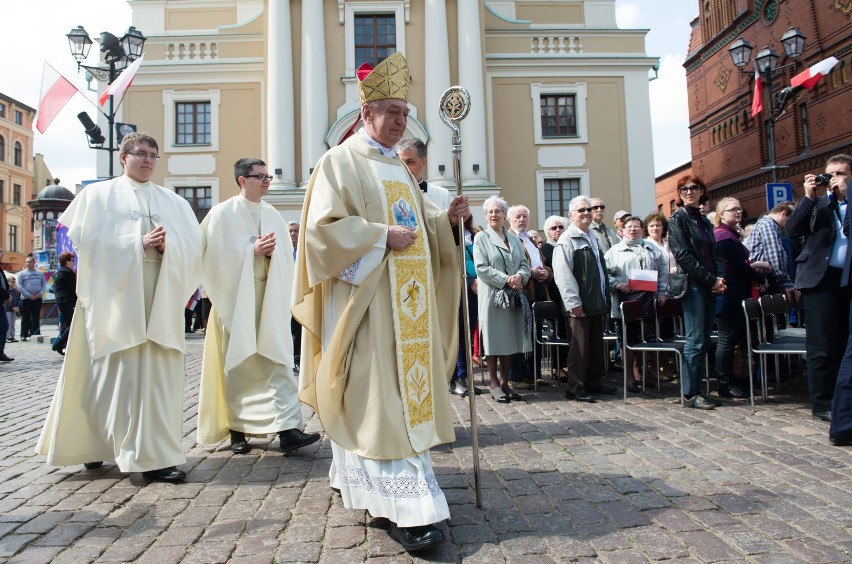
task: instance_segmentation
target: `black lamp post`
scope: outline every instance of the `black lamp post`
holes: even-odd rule
[[[787,87],[778,92],[777,100],[773,93],[773,84],[786,70],[795,66],[804,49],[805,37],[797,28],[792,27],[780,37],[780,41],[785,50],[785,55],[792,62],[779,67],[778,63],[781,58],[773,49],[767,46],[760,51],[755,58],[754,64],[760,75],[759,79],[766,86],[769,104],[769,117],[767,121],[767,127],[769,138],[769,165],[761,168],[771,170],[773,182],[777,182],[777,168],[787,168],[776,164],[776,145],[774,125],[784,112],[784,108],[794,92],[793,88]],[[750,59],[753,48],[744,38],[739,38],[728,48],[733,64],[744,74],[749,74],[744,70]]]
[[[111,84],[128,65],[140,57],[146,38],[132,25],[120,39],[108,32],[102,32],[99,37],[100,49],[108,66],[88,66],[81,63],[87,58],[93,42],[82,26],[77,26],[67,34],[72,57],[77,61],[78,69],[83,68],[99,81]],[[84,111],[77,115],[84,127],[90,148],[109,151],[109,176],[112,177],[114,165],[113,153],[118,150],[115,146],[115,113],[117,109],[112,96],[109,96],[109,105],[108,112],[102,112],[108,121],[108,145],[104,147],[105,138],[100,129]]]

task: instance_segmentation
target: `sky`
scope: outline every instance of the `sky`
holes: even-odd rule
[[[84,179],[94,179],[96,151],[88,148],[83,128],[75,115],[84,110],[95,118],[97,93],[86,91],[87,84],[70,53],[66,35],[74,27],[82,25],[94,40],[104,30],[121,37],[130,25],[131,9],[125,0],[87,0],[81,3],[62,0],[29,0],[26,13],[38,17],[38,34],[33,33],[35,19],[0,17],[0,46],[6,55],[0,73],[0,92],[34,108],[38,107],[44,62],[48,62],[83,92],[75,96],[56,118],[44,135],[35,132],[35,152],[43,154],[52,174],[70,187]],[[649,83],[654,146],[655,174],[659,175],[688,161],[690,157],[685,71],[682,65],[686,55],[690,30],[689,23],[697,14],[697,0],[616,0],[618,27],[651,29],[646,38],[647,55],[660,58],[659,78]],[[97,65],[98,46],[96,42],[85,64]]]

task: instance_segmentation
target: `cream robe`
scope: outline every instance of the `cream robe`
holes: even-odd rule
[[[457,321],[460,290],[457,250],[447,214],[425,199],[400,160],[384,157],[357,134],[325,154],[318,163],[307,190],[297,253],[293,314],[304,327],[301,358],[300,399],[315,409],[328,436],[344,449],[365,458],[379,460],[403,459],[424,452],[433,446],[454,441],[453,418],[446,389],[451,367],[457,356]],[[397,351],[387,250],[383,259],[357,287],[343,280],[346,270],[363,258],[386,232],[388,221],[375,169],[389,166],[403,168],[394,175],[415,190],[417,221],[428,238],[432,277],[428,298],[432,327],[432,358],[429,384],[433,403],[431,420],[412,427],[407,424],[397,367]],[[324,319],[323,304],[333,304],[332,321]],[[324,351],[322,340],[324,334],[333,336]]]
[[[204,238],[203,285],[213,306],[206,334],[198,408],[198,442],[208,444],[223,440],[231,430],[252,434],[265,434],[300,427],[302,423],[296,378],[293,373],[293,351],[289,311],[293,274],[292,246],[287,227],[280,213],[266,202],[253,203],[238,195],[211,208],[201,227]],[[276,247],[270,259],[254,255],[254,241],[257,236],[275,232]]]
[[[122,472],[153,470],[186,462],[182,447],[184,359],[183,308],[201,279],[201,235],[195,215],[185,199],[153,183],[139,184],[124,176],[85,187],[60,218],[78,252],[78,301],[70,333],[66,357],[36,452],[46,456],[49,465],[66,465],[113,459]],[[143,250],[142,236],[155,225],[164,225],[166,232],[166,251],[162,256],[154,249]]]

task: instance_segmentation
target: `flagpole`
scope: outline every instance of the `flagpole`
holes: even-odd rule
[[[479,452],[476,410],[476,395],[474,391],[471,352],[471,331],[469,317],[469,305],[466,280],[465,234],[464,221],[459,221],[457,226],[459,245],[459,261],[461,281],[461,295],[466,371],[469,378],[468,394],[470,414],[470,425],[472,440],[472,451],[476,507],[482,508]],[[460,86],[452,86],[443,93],[440,100],[439,111],[442,120],[452,131],[452,149],[456,196],[463,195],[461,177],[461,140],[459,122],[466,117],[470,109],[470,97],[468,91]]]

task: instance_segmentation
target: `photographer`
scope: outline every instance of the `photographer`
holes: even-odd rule
[[[847,184],[852,173],[852,157],[841,153],[828,159],[824,175],[806,174],[804,184],[805,195],[798,202],[786,226],[786,232],[791,237],[804,237],[804,248],[796,259],[797,265],[795,288],[802,292],[808,320],[806,338],[809,389],[814,417],[826,421],[831,421],[831,407],[839,366],[846,346],[850,297],[849,287],[841,287],[841,276],[847,248],[847,238],[842,228],[846,212]]]

